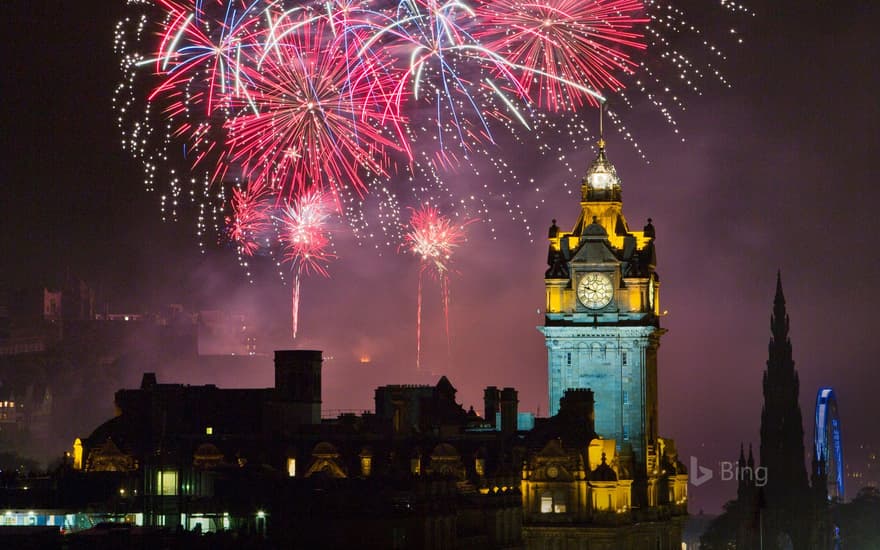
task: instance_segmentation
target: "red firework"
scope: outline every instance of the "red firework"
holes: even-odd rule
[[[267,189],[258,187],[243,190],[236,187],[232,191],[232,197],[230,201],[231,215],[226,217],[226,228],[229,239],[237,245],[240,253],[251,257],[260,247],[258,238],[272,228],[268,210],[269,204],[269,194]]]
[[[448,274],[453,251],[465,240],[465,228],[473,219],[457,225],[451,220],[441,215],[437,209],[424,205],[417,210],[413,210],[410,221],[411,229],[405,236],[405,241],[410,251],[421,259],[421,268],[419,273],[417,307],[417,368],[420,368],[421,342],[422,284],[423,273],[430,268],[440,281],[447,342],[447,348],[450,348],[449,331],[449,317],[448,313],[449,297]]]
[[[282,216],[279,220],[281,224],[281,232],[280,239],[285,249],[285,261],[291,263],[291,268],[294,274],[294,284],[292,296],[292,334],[295,339],[298,329],[298,315],[300,299],[300,285],[302,275],[313,273],[329,276],[325,265],[335,256],[328,250],[330,244],[329,233],[327,227],[333,204],[331,197],[323,192],[313,190],[304,194],[284,207]]]
[[[584,84],[598,91],[605,89],[618,90],[624,87],[615,74],[632,72],[637,65],[626,52],[625,48],[644,50],[646,46],[637,28],[650,20],[639,16],[644,12],[643,0],[495,0],[485,2],[476,10],[483,23],[475,33],[488,47],[522,68],[519,74],[520,85],[530,90],[540,106],[554,111],[576,109],[585,103],[597,105],[597,99],[577,86]]]
[[[241,68],[249,84],[250,95],[246,98],[233,98],[230,103],[243,111],[226,121],[230,160],[242,164],[245,175],[252,181],[271,186],[282,196],[292,197],[313,188],[327,190],[337,197],[340,190],[350,184],[361,195],[367,189],[361,177],[365,173],[385,175],[389,151],[403,149],[385,128],[396,128],[403,121],[387,107],[389,97],[385,90],[393,80],[379,59],[372,55],[353,56],[354,44],[347,47],[329,31],[324,20],[309,19],[307,23],[288,18],[273,28],[273,35],[265,52]],[[293,26],[295,31],[288,32],[287,26]]]

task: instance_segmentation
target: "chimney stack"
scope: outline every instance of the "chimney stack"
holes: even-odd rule
[[[500,401],[500,390],[495,386],[489,386],[484,391],[484,417],[487,422],[493,426],[496,424],[496,416],[499,411]]]
[[[505,434],[511,434],[517,431],[518,409],[518,393],[513,387],[506,387],[501,390],[500,397],[501,419],[501,431]]]

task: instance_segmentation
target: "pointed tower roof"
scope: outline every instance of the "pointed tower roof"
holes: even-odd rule
[[[783,507],[807,495],[807,476],[804,457],[804,442],[802,416],[798,399],[799,393],[799,379],[792,356],[792,346],[789,336],[789,320],[780,274],[778,271],[776,288],[770,325],[771,337],[768,347],[768,358],[763,378],[763,390],[764,404],[761,417],[761,429],[760,458],[761,466],[767,467],[768,481],[764,489],[769,506]]]
[[[777,279],[776,290],[774,299],[773,312],[771,318],[771,329],[773,341],[780,344],[788,341],[789,323],[789,319],[786,309],[786,304],[781,279],[781,271],[777,270]]]

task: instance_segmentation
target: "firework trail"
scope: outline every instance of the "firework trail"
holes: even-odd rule
[[[465,228],[472,220],[457,224],[443,215],[435,208],[425,205],[413,211],[410,220],[410,231],[405,235],[407,249],[420,259],[417,305],[417,368],[421,369],[421,331],[423,275],[428,270],[439,279],[448,351],[450,347],[449,320],[449,289],[448,280],[450,264],[453,251],[465,240]]]
[[[330,240],[327,226],[334,202],[331,196],[324,192],[312,190],[285,205],[278,220],[280,224],[280,240],[285,249],[284,261],[290,263],[294,278],[292,297],[292,336],[296,337],[298,327],[301,281],[302,277],[311,273],[316,273],[326,277],[330,277],[325,265],[335,257],[329,250]]]

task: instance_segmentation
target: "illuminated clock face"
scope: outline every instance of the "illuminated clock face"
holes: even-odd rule
[[[611,278],[606,274],[598,272],[591,272],[584,275],[580,280],[577,287],[577,296],[580,302],[586,307],[590,309],[599,309],[603,308],[609,304],[613,297],[613,286]]]
[[[654,303],[655,285],[653,276],[649,279],[648,292],[648,303],[650,308],[653,309],[654,307]]]

